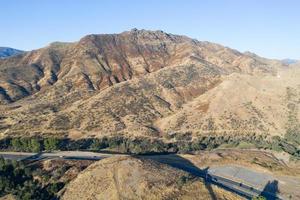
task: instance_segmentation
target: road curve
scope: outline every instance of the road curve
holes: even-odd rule
[[[171,166],[188,172],[196,176],[203,178],[207,184],[208,183],[213,184],[223,188],[228,191],[233,192],[247,199],[252,199],[253,197],[261,195],[261,194],[269,199],[282,199],[281,197],[275,194],[267,193],[263,193],[263,191],[243,183],[243,184],[234,180],[230,179],[226,177],[220,176],[208,170],[202,170],[194,166],[190,166],[190,164],[184,161],[185,162],[176,161],[172,159],[165,159],[161,160],[160,157],[162,155],[151,155],[149,156],[137,156],[139,157],[154,160]],[[41,160],[52,159],[59,158],[57,159],[74,160],[99,160],[110,157],[115,156],[124,156],[124,154],[96,153],[98,152],[71,151],[59,151],[55,152],[28,153],[24,152],[0,152],[0,157],[7,159],[22,161],[30,161],[32,162]],[[169,155],[175,157],[181,157],[178,155]]]

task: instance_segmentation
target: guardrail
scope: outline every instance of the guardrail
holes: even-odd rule
[[[207,172],[209,171],[204,171],[194,166],[181,165],[183,164],[181,163],[173,163],[171,164],[165,160],[163,163],[168,164],[169,164],[173,167],[186,171],[194,175],[205,179],[206,182],[211,183],[215,185],[217,185],[225,189],[235,193],[248,199],[252,199],[252,198],[260,195],[264,196],[268,199],[282,199],[282,198],[275,194],[270,193],[262,191],[246,184],[239,182],[223,177],[216,175],[214,175]]]
[[[238,182],[219,176],[207,173],[205,176],[205,180],[213,183],[220,186],[224,186],[231,189],[240,194],[251,199],[252,198],[256,196],[262,195],[268,199],[276,199],[280,200],[283,198],[278,195],[266,191],[262,191],[246,184],[244,183]],[[235,187],[232,186],[237,186]]]

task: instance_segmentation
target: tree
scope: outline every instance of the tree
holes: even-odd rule
[[[12,146],[14,150],[19,151],[23,150],[22,149],[22,144],[19,138],[13,138],[11,141],[11,146]]]
[[[101,143],[99,139],[93,139],[92,143],[90,147],[90,149],[96,151],[101,149]]]
[[[50,183],[47,187],[47,189],[48,193],[54,196],[58,192],[63,188],[64,184],[65,183],[59,182],[55,182],[57,183]]]
[[[44,141],[44,147],[46,151],[51,151],[59,149],[59,140],[56,138],[46,138]]]
[[[31,150],[31,151],[36,152],[40,152],[42,148],[41,149],[41,145],[39,141],[37,140],[39,139],[32,138],[30,142]]]
[[[30,139],[28,138],[22,138],[20,139],[21,145],[21,150],[24,151],[31,151],[30,148]]]
[[[1,156],[0,159],[0,171],[3,171],[5,167],[6,163],[4,158]]]

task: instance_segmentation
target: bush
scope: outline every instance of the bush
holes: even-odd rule
[[[293,143],[298,144],[296,145],[300,145],[300,130],[298,128],[294,128],[294,129],[289,128],[287,131],[287,133],[285,135],[285,139],[290,142]]]
[[[190,181],[194,179],[195,179],[195,177],[191,175],[184,175],[180,176],[180,177],[177,183],[179,183],[177,184],[181,187]]]
[[[62,182],[58,182],[56,183],[52,183],[47,186],[46,189],[50,195],[51,194],[53,196],[59,192],[64,186],[64,183]]]

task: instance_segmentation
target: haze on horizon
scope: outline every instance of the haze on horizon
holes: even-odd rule
[[[109,0],[98,1],[94,0],[84,1],[59,0],[47,1],[30,0],[26,1],[9,0],[1,3],[0,21],[3,29],[0,33],[0,45],[25,50],[30,50],[40,48],[54,41],[76,41],[85,35],[95,33],[118,33],[134,28],[152,30],[162,30],[169,33],[184,35],[203,41],[212,41],[242,51],[250,51],[265,57],[282,59],[287,58],[300,59],[300,28],[298,24],[300,17],[298,10],[300,2],[295,0],[279,1],[266,0],[260,1],[217,0],[205,1],[190,0],[186,1],[176,0],[167,0],[163,1],[157,0],[147,1],[129,0],[125,1]]]

